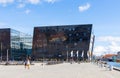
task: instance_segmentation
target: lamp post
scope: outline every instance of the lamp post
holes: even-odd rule
[[[77,46],[77,42],[75,42],[74,45],[74,49],[77,50],[78,49]],[[76,53],[77,56],[75,56],[75,61],[78,61],[78,50]]]
[[[73,61],[73,55],[74,57],[73,53],[73,49],[71,52],[71,64]]]
[[[67,50],[67,59],[66,57],[67,60],[66,61],[68,62],[68,46],[66,46]]]
[[[78,63],[79,53],[79,52],[78,49],[76,53],[77,57],[77,61]]]
[[[8,52],[8,48],[7,50],[6,60],[6,64],[4,65],[8,65],[9,64],[8,60],[9,62]]]
[[[68,50],[67,52],[67,63],[68,61]]]
[[[2,41],[1,43],[1,63],[2,61]]]
[[[7,61],[8,64],[8,59],[9,61],[8,57],[9,59],[8,54],[8,48],[7,50],[7,59],[6,57]]]

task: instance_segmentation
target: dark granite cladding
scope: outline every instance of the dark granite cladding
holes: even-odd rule
[[[87,24],[83,25],[69,25],[53,26],[48,26],[44,27],[46,26],[40,27],[34,27],[33,41],[32,52],[32,57],[34,60],[47,59],[55,59],[66,60],[67,58],[70,59],[71,57],[71,51],[73,51],[73,59],[75,60],[77,59],[77,55],[76,53],[78,50],[78,55],[79,59],[82,59],[82,52],[84,51],[83,59],[84,57],[84,59],[88,59],[87,53],[89,49],[90,40],[92,29],[92,24]]]

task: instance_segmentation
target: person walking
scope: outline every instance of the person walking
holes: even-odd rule
[[[27,60],[25,60],[24,62],[25,70],[27,66]]]
[[[30,60],[28,58],[25,60],[25,64],[23,65],[25,65],[25,69],[28,68],[26,69],[30,69]]]
[[[31,60],[27,59],[27,68],[30,69],[30,61]]]

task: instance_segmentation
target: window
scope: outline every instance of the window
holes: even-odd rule
[[[84,39],[80,38],[79,41],[82,42],[82,40]]]
[[[69,36],[72,36],[72,34],[69,34]]]

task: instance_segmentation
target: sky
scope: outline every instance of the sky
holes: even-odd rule
[[[115,54],[119,51],[120,51],[120,9],[120,0],[0,0],[0,28],[10,28],[26,33],[33,34],[33,28],[36,26],[45,26],[62,25],[81,24],[93,24],[93,32],[95,36],[95,41],[94,50],[93,54],[99,56],[110,53],[115,53]]]

